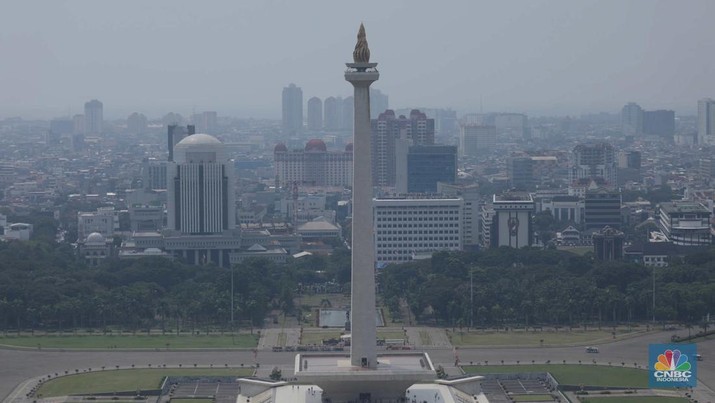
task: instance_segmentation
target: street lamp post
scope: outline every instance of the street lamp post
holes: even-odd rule
[[[656,299],[655,290],[656,292],[655,283],[655,271],[656,267],[654,264],[653,268],[652,277],[652,321],[655,325],[656,319],[656,310],[655,312],[656,306]]]

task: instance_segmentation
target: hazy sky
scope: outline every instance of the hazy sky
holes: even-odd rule
[[[379,63],[380,79],[374,86],[390,96],[390,107],[451,107],[461,112],[478,111],[482,99],[485,111],[516,111],[537,115],[617,111],[630,100],[648,109],[669,108],[680,114],[695,114],[697,98],[715,97],[715,0],[608,0],[494,1],[300,0],[168,0],[58,1],[2,0],[0,19],[0,118],[17,115],[47,118],[82,112],[85,100],[101,99],[107,118],[124,117],[135,110],[156,118],[170,111],[187,114],[193,111],[214,110],[223,115],[279,118],[282,87],[292,82],[303,88],[304,98],[351,94],[351,86],[343,80],[344,63],[350,61],[360,21],[365,24],[373,61]]]

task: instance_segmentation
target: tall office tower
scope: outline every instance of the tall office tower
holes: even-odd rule
[[[176,125],[177,124],[172,124],[167,126],[168,135],[167,140],[168,151],[169,153],[168,157],[168,161],[174,161],[174,147],[182,140],[186,137],[195,134],[195,125],[189,125],[185,127]]]
[[[376,258],[373,234],[373,187],[371,171],[371,141],[370,100],[369,89],[371,84],[379,78],[379,73],[376,69],[377,63],[369,63],[370,54],[363,25],[361,24],[358,36],[358,42],[353,53],[354,63],[348,63],[344,78],[354,86],[354,160],[352,236],[352,294],[350,321],[351,319],[351,351],[350,360],[352,366],[376,369],[378,365],[376,348],[375,297],[375,266]]]
[[[174,161],[168,164],[168,228],[187,235],[195,235],[218,234],[235,228],[235,202],[233,174],[234,169],[222,143],[214,137],[206,134],[195,134],[182,139],[174,148]]]
[[[622,185],[628,182],[641,182],[642,178],[641,173],[641,151],[625,151],[618,154],[618,163],[617,174],[618,184]]]
[[[428,119],[425,114],[417,110],[412,110],[409,118],[402,115],[396,117],[394,110],[387,110],[371,121],[372,139],[372,163],[373,181],[376,186],[394,186],[396,178],[396,139],[402,139],[411,140],[411,145],[434,145],[434,119]]]
[[[617,182],[617,163],[616,154],[613,147],[607,143],[597,143],[593,144],[581,144],[576,146],[573,151],[571,165],[570,178],[572,182],[582,179],[592,179],[596,180],[601,179],[609,186],[616,186]]]
[[[353,130],[354,116],[354,97],[350,96],[343,99],[342,106],[341,129],[351,131]]]
[[[324,102],[324,122],[323,126],[326,130],[330,130],[335,131],[340,129],[342,125],[342,107],[343,102],[341,97],[327,97]]]
[[[463,244],[465,248],[476,247],[479,242],[479,223],[480,207],[479,203],[480,199],[478,184],[474,183],[468,184],[449,184],[442,182],[438,182],[437,192],[446,196],[460,196],[464,201],[462,216],[462,234]]]
[[[292,83],[287,87],[283,87],[282,98],[282,130],[284,135],[294,136],[302,131],[303,121],[303,98],[302,89]]]
[[[80,134],[85,134],[86,131],[85,126],[86,128],[85,121],[85,115],[79,114],[77,114],[73,116],[73,134],[82,135]]]
[[[715,100],[708,98],[698,100],[698,144],[705,145],[715,145]]]
[[[667,139],[672,140],[675,133],[675,112],[671,110],[657,110],[653,111],[643,111],[642,129],[644,135],[658,136]]]
[[[622,228],[621,203],[622,202],[620,190],[609,189],[602,187],[601,188],[591,189],[587,189],[584,201],[584,225],[586,230],[593,229],[600,230],[607,226],[617,229]]]
[[[504,246],[515,248],[521,248],[525,246],[531,246],[533,242],[534,233],[531,222],[535,207],[534,201],[530,194],[514,192],[500,195],[493,195],[493,206],[494,214],[491,224],[489,245],[493,248]]]
[[[146,132],[148,124],[146,116],[140,113],[134,112],[127,119],[127,130],[132,134],[143,134]]]
[[[200,133],[215,134],[217,130],[217,112],[213,111],[204,111],[204,112],[192,115],[192,120],[196,129]]]
[[[153,158],[149,159],[147,158],[143,160],[142,168],[143,188],[146,189],[159,190],[163,190],[167,189],[167,168],[168,164],[167,161],[158,160]]]
[[[460,155],[464,157],[473,157],[490,153],[496,147],[496,127],[492,125],[486,125],[466,123],[460,126],[460,134],[459,141]]]
[[[411,145],[411,139],[398,139],[396,143],[396,192],[400,194],[409,193],[436,193],[438,182],[451,184],[455,182],[457,170],[457,147],[448,145]]]
[[[623,106],[621,113],[622,130],[624,135],[631,136],[641,135],[643,132],[643,110],[638,104],[631,102]]]
[[[86,102],[84,106],[85,124],[85,130],[87,134],[94,135],[98,135],[102,134],[103,130],[103,105],[100,101],[93,99],[92,101]]]
[[[379,114],[385,111],[389,108],[389,100],[388,95],[384,94],[378,89],[370,89],[370,115],[373,117],[379,116]]]
[[[307,126],[308,130],[316,132],[316,131],[320,131],[323,127],[323,108],[322,101],[317,97],[313,97],[308,100],[307,105]]]
[[[507,164],[507,172],[510,184],[511,187],[517,190],[522,190],[524,191],[533,190],[535,185],[534,170],[534,160],[529,156],[513,156],[508,159]]]

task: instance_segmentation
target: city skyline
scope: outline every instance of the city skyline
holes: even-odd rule
[[[678,115],[695,115],[698,100],[715,94],[712,55],[698,47],[698,38],[710,37],[714,29],[706,20],[715,9],[711,2],[691,1],[684,7],[674,2],[632,1],[624,2],[580,2],[552,1],[483,3],[459,2],[435,9],[426,3],[397,2],[384,5],[368,0],[365,5],[381,11],[356,17],[347,14],[339,4],[314,2],[302,3],[220,3],[211,8],[186,2],[157,2],[139,9],[120,3],[69,2],[44,4],[42,13],[17,1],[0,21],[0,44],[7,62],[0,66],[0,118],[20,115],[36,119],[78,114],[84,101],[97,98],[106,104],[106,118],[126,117],[134,111],[157,117],[171,110],[187,115],[194,110],[216,110],[219,115],[280,118],[279,89],[292,81],[304,89],[306,98],[349,94],[349,89],[333,70],[353,38],[340,28],[363,21],[380,43],[373,51],[387,64],[381,90],[390,95],[392,106],[419,107],[450,107],[459,111],[515,111],[533,115],[574,115],[597,111],[618,112],[625,103],[633,101],[648,109],[674,109]],[[292,43],[290,32],[301,32],[301,43]],[[422,55],[416,64],[403,54]],[[313,21],[316,12],[332,17]],[[668,30],[662,29],[658,21],[668,21]],[[9,18],[13,15],[34,16],[30,18]]]

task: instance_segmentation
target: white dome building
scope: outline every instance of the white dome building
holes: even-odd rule
[[[98,266],[106,259],[113,255],[113,246],[112,239],[108,239],[98,232],[92,232],[83,241],[79,242],[79,255],[84,258],[86,263],[90,266]]]

